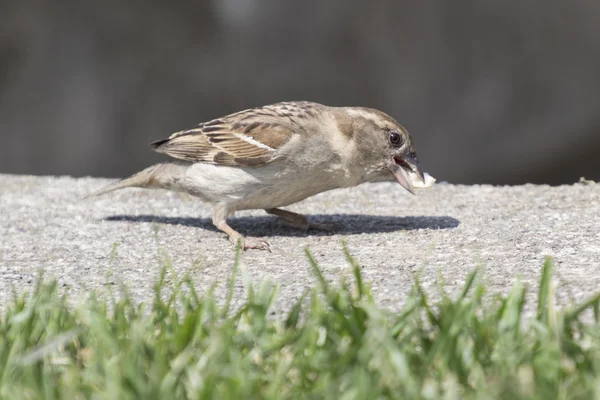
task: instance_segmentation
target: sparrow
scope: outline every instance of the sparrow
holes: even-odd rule
[[[128,187],[167,189],[187,193],[209,204],[212,209],[212,224],[227,235],[233,244],[240,242],[243,249],[271,250],[268,241],[244,236],[228,225],[227,217],[239,210],[263,209],[269,214],[276,215],[289,224],[302,229],[330,229],[330,225],[310,223],[304,216],[280,208],[328,190],[351,187],[368,182],[395,180],[410,193],[414,194],[413,182],[426,182],[411,136],[406,129],[390,116],[376,109],[361,107],[332,107],[312,102],[298,101],[278,103],[241,111],[200,124],[194,128],[177,132],[165,139],[155,141],[149,144],[156,151],[170,156],[172,160],[154,165],[104,188],[92,195],[98,195]]]

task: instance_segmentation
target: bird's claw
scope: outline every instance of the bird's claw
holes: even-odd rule
[[[304,231],[315,230],[320,231],[331,232],[335,227],[334,223],[316,223],[310,222],[305,218],[294,220],[279,217],[278,222],[282,225],[297,229]]]
[[[243,247],[242,245],[243,250],[251,249],[264,250],[271,252],[270,244],[265,240],[252,238],[243,238]]]
[[[335,224],[333,223],[313,223],[309,222],[308,225],[308,229],[311,230],[315,230],[329,232],[333,231],[335,228]]]

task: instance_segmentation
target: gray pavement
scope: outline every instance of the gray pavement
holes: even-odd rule
[[[360,261],[365,279],[370,281],[379,304],[398,310],[410,288],[415,274],[420,274],[423,287],[437,294],[439,277],[443,276],[449,293],[460,288],[467,274],[478,266],[484,267],[484,276],[492,291],[506,292],[518,277],[535,291],[544,256],[555,256],[559,299],[581,299],[600,290],[600,184],[578,184],[556,187],[527,185],[512,187],[436,185],[411,197],[397,183],[380,183],[324,193],[287,208],[308,215],[311,220],[333,222],[338,228],[332,233],[302,232],[283,226],[262,211],[240,212],[230,220],[232,226],[247,235],[267,238],[274,252],[248,251],[243,254],[243,264],[254,283],[266,278],[281,287],[275,310],[287,307],[314,283],[303,249],[309,247],[330,280],[351,275],[339,241],[346,240],[352,254]],[[46,277],[55,277],[76,299],[93,290],[103,292],[127,284],[136,300],[148,300],[165,253],[171,258],[174,272],[180,277],[188,270],[200,293],[219,281],[216,294],[223,297],[223,284],[233,267],[234,250],[223,234],[215,230],[210,223],[210,210],[206,205],[187,195],[159,190],[127,189],[85,201],[80,198],[112,181],[106,179],[0,175],[0,305],[11,298],[11,288],[26,289],[34,284],[39,270],[44,269]],[[237,293],[243,293],[242,284],[238,282]]]

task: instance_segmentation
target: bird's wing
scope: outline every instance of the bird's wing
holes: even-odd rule
[[[260,166],[273,160],[277,155],[277,150],[291,139],[298,129],[293,120],[287,116],[281,115],[280,108],[266,107],[246,110],[201,124],[196,128],[175,133],[168,138],[151,143],[155,150],[175,158],[193,162],[200,162],[219,165],[236,166]]]

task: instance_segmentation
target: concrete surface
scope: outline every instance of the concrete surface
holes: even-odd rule
[[[506,292],[518,276],[535,291],[544,256],[551,255],[556,258],[560,300],[581,299],[600,289],[600,184],[552,187],[527,185],[511,187],[437,185],[414,196],[408,195],[397,183],[380,183],[324,193],[288,208],[309,215],[312,220],[334,222],[338,229],[332,234],[299,232],[283,226],[262,211],[242,212],[229,222],[243,234],[268,238],[274,252],[248,251],[243,254],[243,262],[254,283],[266,278],[280,285],[280,293],[276,309],[286,308],[314,282],[302,249],[309,246],[330,280],[350,273],[342,252],[341,240],[345,238],[352,253],[361,262],[365,279],[371,282],[378,301],[391,309],[399,308],[412,283],[414,274],[419,273],[424,287],[436,294],[439,275],[443,276],[449,291],[460,289],[466,275],[477,266],[483,266],[492,291]],[[137,300],[149,300],[153,283],[161,267],[161,251],[171,256],[175,272],[181,277],[188,269],[199,291],[203,292],[215,282],[223,282],[231,271],[234,257],[234,248],[210,223],[210,211],[204,204],[186,195],[156,190],[127,189],[89,200],[80,200],[83,196],[109,183],[108,179],[0,175],[0,305],[11,297],[11,287],[21,290],[32,286],[40,269],[70,289],[73,299],[92,290],[105,291],[126,282]],[[216,292],[221,297],[224,292],[221,284]],[[238,281],[237,292],[243,292],[242,285]]]

